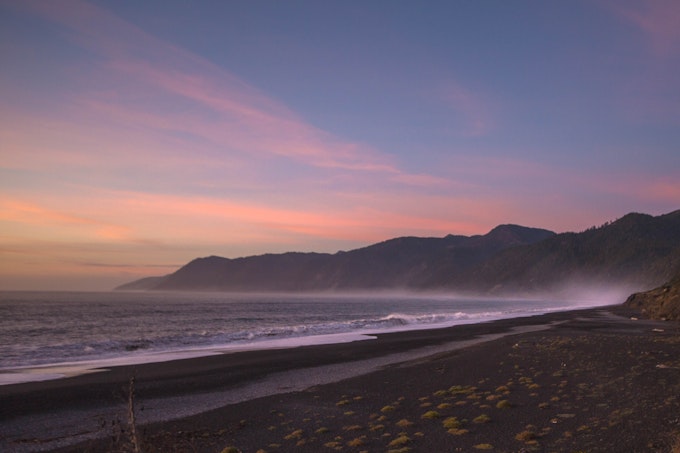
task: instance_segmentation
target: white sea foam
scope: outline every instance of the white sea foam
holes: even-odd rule
[[[602,305],[599,301],[556,302],[547,300],[509,300],[465,299],[442,296],[381,296],[294,296],[163,293],[0,293],[0,384],[48,379],[120,365],[163,361],[244,350],[293,347],[305,345],[365,340],[378,333],[445,327],[571,309],[576,307]]]

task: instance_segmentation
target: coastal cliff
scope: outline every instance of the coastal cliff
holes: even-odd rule
[[[663,285],[654,289],[645,292],[635,293],[628,298],[625,303],[626,306],[640,311],[646,317],[653,319],[680,321],[680,273],[675,278]]]

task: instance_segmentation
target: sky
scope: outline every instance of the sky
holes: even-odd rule
[[[232,258],[266,253],[351,250],[398,236],[483,235],[497,225],[511,223],[563,232],[584,230],[635,211],[657,215],[680,209],[680,2],[673,0],[506,1],[306,0],[153,1],[121,0],[69,1],[0,0],[0,290],[106,290],[137,278],[170,273],[196,257],[216,255]]]

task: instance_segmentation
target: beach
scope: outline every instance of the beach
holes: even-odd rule
[[[328,451],[534,451],[671,452],[680,435],[680,324],[632,319],[637,314],[617,306],[612,306],[434,329],[379,334],[367,341],[241,352],[165,362],[132,365],[56,380],[0,386],[0,451],[135,451],[135,441],[140,451],[193,451],[220,452],[229,447],[245,452]],[[131,433],[130,420],[134,417],[135,434]]]

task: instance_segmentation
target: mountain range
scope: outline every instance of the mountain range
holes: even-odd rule
[[[269,254],[232,259],[215,256],[195,259],[168,276],[141,279],[121,286],[116,290],[248,291],[282,291],[439,290],[473,293],[483,295],[516,295],[556,290],[569,285],[617,285],[639,291],[663,284],[680,272],[680,210],[659,216],[631,213],[613,222],[578,233],[556,233],[543,229],[512,225],[500,225],[484,235],[466,236],[449,235],[441,238],[400,237],[358,249],[333,254],[321,253],[297,253]]]

